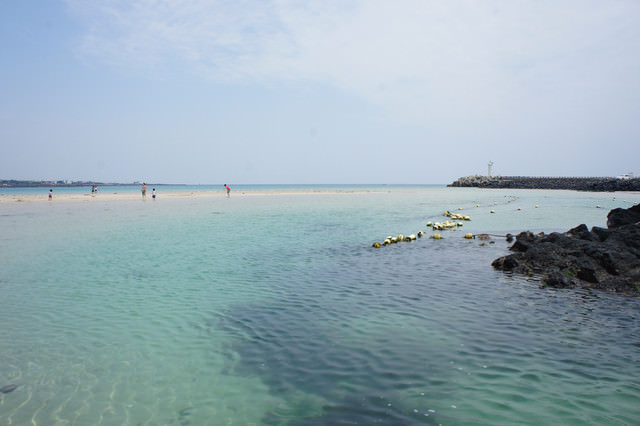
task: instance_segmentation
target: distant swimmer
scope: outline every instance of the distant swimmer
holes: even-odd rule
[[[227,198],[231,197],[230,196],[230,190],[231,190],[229,186],[226,184],[224,184],[225,189],[226,187]]]
[[[146,189],[147,191],[146,183],[144,183],[143,182],[141,191],[142,193],[142,198],[145,199],[146,197]]]
[[[52,200],[53,196],[53,192],[51,188],[48,195],[48,199],[51,200]]]

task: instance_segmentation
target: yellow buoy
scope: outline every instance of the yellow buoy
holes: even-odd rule
[[[496,212],[493,210],[491,210],[490,213],[492,213],[492,214]]]
[[[376,242],[374,243],[373,243],[372,247],[375,248],[379,248],[381,247],[380,243]]]
[[[442,238],[441,234],[434,234],[431,238],[439,240],[439,239],[443,239]]]
[[[468,239],[472,239],[473,238],[473,234],[472,233],[469,233],[465,234],[464,238]]]

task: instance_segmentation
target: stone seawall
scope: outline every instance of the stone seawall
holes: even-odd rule
[[[591,191],[640,191],[640,178],[628,179],[622,179],[611,177],[533,177],[511,176],[497,176],[493,177],[481,176],[469,176],[462,177],[447,186],[452,187],[470,187],[493,188],[536,189],[557,189]]]

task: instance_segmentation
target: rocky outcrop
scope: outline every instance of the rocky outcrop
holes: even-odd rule
[[[470,187],[493,188],[532,189],[559,189],[589,191],[640,191],[640,179],[621,179],[610,177],[535,177],[501,176],[492,177],[482,176],[469,176],[462,177],[447,186],[452,187]]]
[[[545,286],[561,288],[572,288],[579,287],[640,295],[640,204],[628,209],[615,209],[608,214],[608,228],[593,227],[590,231],[584,223],[564,233],[536,234],[529,232],[523,232],[518,235],[515,242],[510,249],[513,253],[495,260],[492,264],[496,269],[510,272],[540,276]]]
[[[627,225],[632,224],[637,224],[640,220],[640,203],[628,209],[617,208],[610,211],[607,217],[607,228],[616,228]]]

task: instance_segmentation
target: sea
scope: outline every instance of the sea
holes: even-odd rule
[[[640,203],[640,194],[501,189],[453,188],[439,185],[233,185],[229,199],[220,186],[158,186],[158,199],[100,199],[101,192],[139,191],[139,187],[103,187],[91,201],[12,202],[0,206],[0,425],[640,425],[640,298],[599,291],[543,288],[539,277],[510,274],[492,269],[491,261],[510,252],[506,233],[566,231],[580,224],[605,227],[608,211]],[[470,216],[470,220],[434,239],[427,222],[446,221],[445,210]],[[417,234],[423,231],[422,239],[375,248],[371,245],[390,236]],[[165,192],[220,191],[220,197],[162,197]],[[4,190],[6,194],[48,192],[48,188]],[[491,233],[491,240],[465,239],[465,233]],[[55,193],[90,190],[56,188]]]

